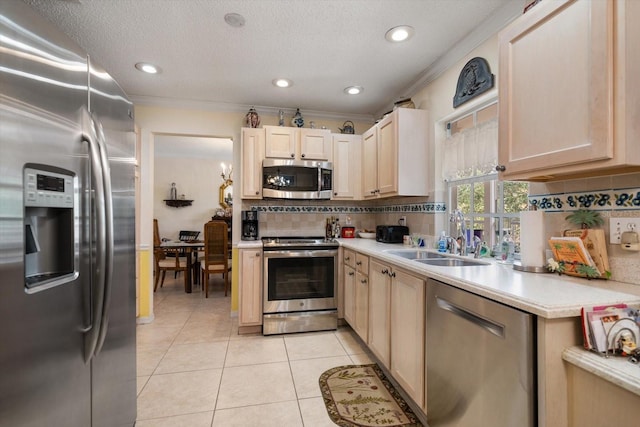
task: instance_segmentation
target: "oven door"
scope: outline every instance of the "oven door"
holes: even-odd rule
[[[305,249],[285,249],[287,250],[264,251],[264,313],[276,313],[336,309],[337,305],[336,297],[337,291],[337,263],[338,249],[309,250]]]

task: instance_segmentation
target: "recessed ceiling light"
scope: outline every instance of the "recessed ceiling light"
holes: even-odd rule
[[[152,64],[140,62],[135,64],[136,69],[140,70],[140,71],[151,74],[155,74],[160,72],[160,68]]]
[[[271,82],[276,86],[282,88],[286,88],[292,86],[293,84],[294,83],[290,80],[285,78],[277,78],[279,79],[275,79]]]
[[[386,32],[385,37],[388,41],[393,42],[399,42],[404,41],[410,38],[414,33],[414,28],[410,26],[402,25],[404,26],[399,26],[392,28]]]
[[[225,22],[229,25],[237,28],[241,27],[245,25],[245,18],[241,15],[237,13],[229,13],[224,16],[224,18]]]
[[[360,86],[348,86],[350,87],[346,87],[344,90],[345,93],[351,95],[357,95],[363,92],[364,89]]]

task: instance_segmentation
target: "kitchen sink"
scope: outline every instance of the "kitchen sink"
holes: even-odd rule
[[[408,259],[414,260],[435,259],[445,259],[449,258],[445,255],[433,252],[423,250],[408,249],[404,250],[388,250],[384,252],[398,256]]]
[[[422,259],[415,259],[415,261],[420,262],[424,264],[435,266],[457,267],[462,266],[485,266],[490,264],[482,262],[474,261],[466,259],[455,258],[447,257],[442,258]]]

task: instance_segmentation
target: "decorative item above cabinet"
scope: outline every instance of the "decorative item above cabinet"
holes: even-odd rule
[[[499,34],[499,106],[499,170],[501,179],[536,181],[546,181],[634,172],[640,171],[640,128],[637,124],[640,113],[640,55],[631,47],[640,37],[640,2],[635,0],[585,1],[566,0],[540,3],[514,21]]]

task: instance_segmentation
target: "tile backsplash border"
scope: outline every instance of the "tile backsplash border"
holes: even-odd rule
[[[429,213],[446,212],[446,204],[441,202],[424,202],[426,203],[403,204],[380,206],[342,206],[336,205],[332,206],[288,205],[252,205],[249,209],[253,211],[269,213],[282,213],[287,214],[291,213],[326,214],[351,214],[368,213],[372,214],[383,213]]]
[[[619,211],[640,210],[640,188],[624,188],[618,189],[595,191],[587,191],[547,194],[529,195],[528,200],[530,205],[547,212],[563,212],[584,209],[607,211]]]

